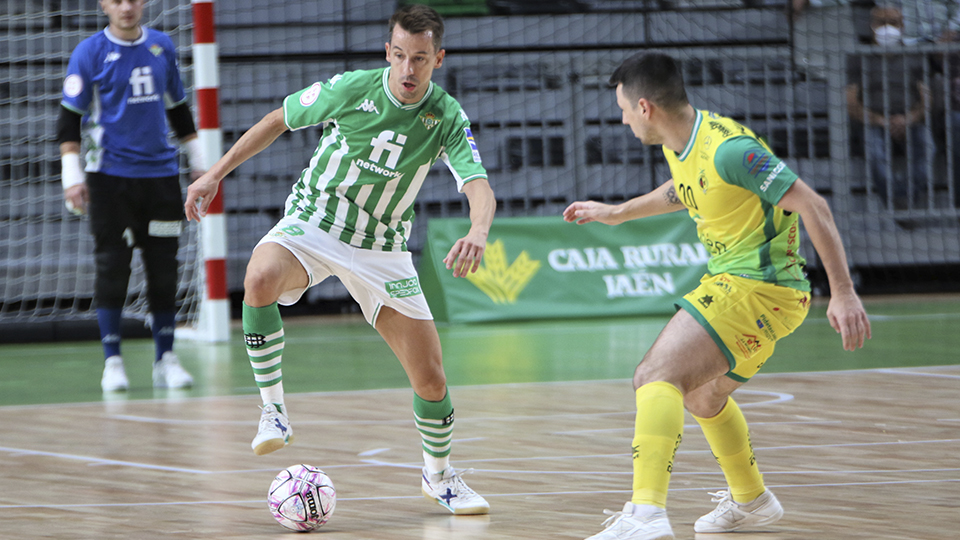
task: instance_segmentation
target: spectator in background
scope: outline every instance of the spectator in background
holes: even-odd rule
[[[851,57],[848,66],[846,94],[848,112],[854,122],[862,123],[870,178],[875,192],[880,195],[885,205],[903,208],[922,206],[923,194],[928,182],[928,162],[927,153],[932,143],[925,121],[925,114],[928,89],[924,81],[924,57],[920,54],[903,52],[903,18],[899,9],[894,7],[876,7],[871,10],[871,26],[876,52]],[[899,167],[904,158],[907,167]]]
[[[901,0],[900,6],[903,16],[905,41],[907,45],[926,42],[930,43],[938,41],[947,32],[960,30],[960,0]]]
[[[954,195],[953,205],[960,208],[960,31],[948,29],[941,34],[939,41],[943,43],[953,43],[959,45],[946,54],[942,67],[943,76],[947,78],[945,87],[948,94],[943,100],[944,115],[942,115],[943,131],[937,138],[941,146],[942,151],[937,153],[944,155],[948,167],[946,172],[953,181]],[[943,84],[938,87],[943,88]]]

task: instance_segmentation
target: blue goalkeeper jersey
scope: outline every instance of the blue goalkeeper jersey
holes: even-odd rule
[[[165,33],[142,27],[142,36],[135,41],[125,41],[114,36],[106,29],[82,41],[72,53],[63,86],[62,106],[83,116],[83,124],[89,135],[85,150],[86,171],[133,178],[151,178],[177,175],[178,171],[176,148],[169,143],[166,110],[183,103],[186,99],[177,64],[174,43]]]

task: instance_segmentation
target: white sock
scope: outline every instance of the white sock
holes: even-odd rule
[[[279,382],[271,386],[260,388],[260,394],[264,405],[274,404],[278,406],[283,414],[287,413],[284,403],[284,395],[282,382]]]
[[[438,458],[431,455],[424,451],[423,454],[426,471],[431,474],[437,474],[441,473],[449,467],[449,455],[442,458]]]

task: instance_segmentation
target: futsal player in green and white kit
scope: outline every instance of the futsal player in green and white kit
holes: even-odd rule
[[[288,96],[280,107],[255,124],[205,175],[189,186],[185,207],[188,220],[203,218],[223,178],[236,167],[271,144],[282,132],[320,125],[325,128],[318,147],[287,198],[284,216],[253,250],[244,281],[243,327],[248,354],[264,404],[258,433],[251,445],[258,456],[280,449],[291,441],[292,431],[284,405],[281,366],[284,337],[278,304],[294,304],[306,289],[333,274],[339,277],[359,305],[367,321],[380,333],[399,359],[414,389],[414,418],[421,435],[424,460],[422,487],[424,495],[456,514],[484,514],[490,510],[487,502],[469,488],[449,464],[454,415],[442,363],[441,344],[406,244],[414,216],[413,202],[432,164],[442,159],[469,202],[471,227],[467,235],[456,241],[443,261],[456,278],[477,270],[483,255],[496,204],[470,129],[469,119],[456,100],[431,81],[432,72],[441,66],[445,52],[441,47],[443,20],[432,8],[412,4],[397,11],[390,20],[390,40],[385,46],[389,68],[347,72]]]

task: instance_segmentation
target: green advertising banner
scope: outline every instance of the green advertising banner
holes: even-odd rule
[[[559,217],[500,218],[494,220],[483,261],[477,272],[465,278],[452,278],[452,271],[446,269],[443,259],[454,243],[468,233],[470,222],[465,218],[429,220],[427,239],[419,269],[422,288],[437,321],[459,322],[673,313],[675,300],[697,286],[706,269],[709,255],[696,236],[695,224],[684,211],[624,223],[614,227],[596,223],[580,225],[565,222]]]

